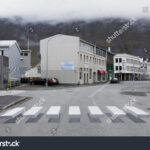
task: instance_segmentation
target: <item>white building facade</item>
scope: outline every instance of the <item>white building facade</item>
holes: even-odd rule
[[[55,77],[59,80],[59,83],[64,84],[83,84],[101,82],[105,82],[106,80],[107,73],[106,68],[106,52],[92,44],[83,40],[78,37],[74,36],[63,35],[59,34],[61,35],[56,35],[49,38],[44,39],[40,41],[41,64],[41,75],[43,78],[47,77],[47,67],[48,69],[48,78]]]
[[[1,41],[0,42],[0,51],[3,51],[3,55],[7,57],[8,57],[9,60],[8,65],[11,77],[11,81],[14,82],[20,82],[20,54],[21,50],[17,42],[18,41],[10,40],[12,41],[3,40]]]
[[[141,78],[141,64],[140,59],[142,58],[128,54],[122,53],[124,54],[116,54],[114,57],[114,69],[115,77],[119,78],[121,80],[140,80]]]
[[[21,75],[21,77],[24,77],[26,71],[31,69],[31,50],[21,50],[21,53],[20,56],[21,54],[20,58],[21,64],[19,65],[21,65],[20,69]]]
[[[147,60],[144,61],[142,58],[141,63],[141,80],[150,80],[150,62]]]

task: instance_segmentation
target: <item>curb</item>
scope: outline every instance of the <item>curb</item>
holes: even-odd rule
[[[29,97],[23,97],[19,99],[18,100],[7,105],[1,108],[0,107],[0,111],[1,111],[10,107],[14,105],[23,101],[27,99],[29,99]]]

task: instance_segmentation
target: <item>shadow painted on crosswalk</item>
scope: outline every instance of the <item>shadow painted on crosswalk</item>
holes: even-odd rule
[[[10,119],[8,119],[8,120],[4,122],[4,124],[15,123],[17,123],[17,119],[19,118],[23,118],[22,114],[19,115],[14,118]]]
[[[124,122],[121,118],[117,117],[113,117],[110,113],[105,113],[108,118],[111,119],[112,123],[124,123]],[[125,118],[124,116],[123,118]]]
[[[25,122],[28,123],[37,123],[41,118],[41,117],[45,114],[41,113],[35,118],[30,118]]]
[[[56,118],[49,118],[48,122],[51,123],[60,123],[60,117]]]
[[[138,117],[136,117],[130,114],[127,114],[127,117],[131,120],[136,123],[147,123],[145,121]]]
[[[90,122],[93,123],[100,123],[103,122],[99,119],[101,118],[93,117],[92,117],[88,114],[87,114]]]

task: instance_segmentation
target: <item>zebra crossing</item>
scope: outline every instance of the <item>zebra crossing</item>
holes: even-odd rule
[[[123,110],[115,106],[106,106],[106,109],[110,115],[116,118],[124,117],[128,114],[132,115],[138,118],[149,117],[150,115],[149,113],[142,110],[136,107],[132,106],[125,106],[123,109]],[[35,118],[42,112],[43,108],[42,106],[40,107],[32,107],[29,109],[27,111],[25,107],[19,107],[8,110],[8,111],[1,115],[0,116],[1,119],[12,119],[20,115],[21,115],[24,117],[31,118]],[[88,106],[87,109],[87,114],[92,118],[100,118],[105,116],[105,113],[97,106]],[[45,113],[46,117],[51,118],[59,118],[61,113],[61,106],[51,106]],[[68,115],[70,119],[80,119],[81,115],[81,111],[79,106],[69,106],[68,111]]]

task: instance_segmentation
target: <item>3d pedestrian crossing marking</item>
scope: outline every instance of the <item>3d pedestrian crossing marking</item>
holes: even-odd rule
[[[12,119],[21,114],[25,111],[25,107],[19,107],[12,109],[7,111],[7,112],[0,116],[1,118],[8,119]]]
[[[41,112],[43,108],[44,107],[33,107],[27,111],[22,115],[25,117],[32,118],[36,118]]]
[[[117,107],[115,106],[106,106],[106,107],[108,111],[113,117],[117,118],[118,117],[122,117],[126,116],[126,113]]]
[[[47,117],[52,118],[59,118],[60,116],[61,107],[59,106],[51,106],[47,113],[46,114]]]
[[[136,117],[149,117],[150,115],[150,114],[140,109],[133,106],[125,106],[124,108],[125,112],[126,112]]]
[[[80,118],[80,114],[81,114],[79,106],[70,106],[69,109],[69,118],[75,118],[79,119]]]
[[[89,114],[91,118],[99,118],[103,116],[104,116],[104,114],[100,109],[98,106],[88,106],[88,114]]]
[[[149,117],[150,115],[150,114],[140,109],[133,106],[125,106],[122,110],[115,106],[106,106],[107,111],[113,116],[117,118],[117,117],[121,117],[126,116],[126,113],[128,113],[136,117]],[[9,110],[2,115],[1,114],[0,118],[5,119],[12,119],[18,116],[19,115],[23,114],[24,117],[34,118],[38,116],[41,112],[43,108],[44,107],[33,107],[28,110],[25,113],[25,107],[16,107],[18,108],[14,108],[10,110]],[[88,106],[88,108],[87,110],[90,117],[95,118],[99,118],[103,116],[104,116],[104,114],[98,106]],[[48,111],[47,110],[46,116],[50,118],[60,118],[61,106],[51,106]],[[69,106],[69,110],[68,114],[70,119],[80,119],[81,114],[79,106]]]

